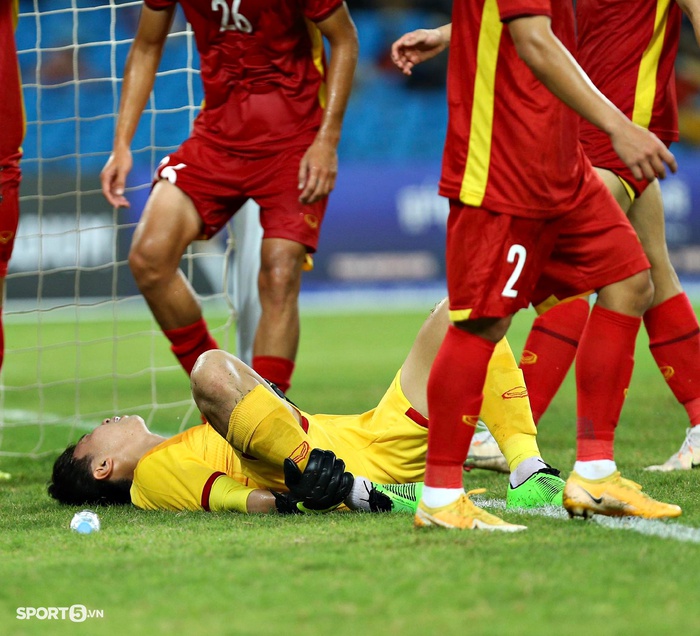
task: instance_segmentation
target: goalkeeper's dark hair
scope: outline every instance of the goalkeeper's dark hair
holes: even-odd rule
[[[47,488],[49,495],[64,505],[102,505],[125,504],[131,503],[130,490],[132,483],[130,479],[112,480],[105,479],[99,480],[92,475],[91,464],[92,459],[89,455],[78,459],[73,456],[77,443],[69,446],[56,460],[53,467],[52,476]]]

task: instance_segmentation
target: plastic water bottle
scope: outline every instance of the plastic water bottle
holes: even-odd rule
[[[90,510],[82,510],[74,515],[70,523],[70,528],[74,531],[81,534],[89,534],[100,530],[100,521],[98,515],[94,512]]]

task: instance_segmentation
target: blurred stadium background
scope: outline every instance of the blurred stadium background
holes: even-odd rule
[[[201,98],[196,50],[181,12],[175,22],[158,75],[156,87],[133,144],[135,166],[129,184],[130,210],[112,211],[99,191],[99,173],[110,152],[123,67],[142,2],[82,0],[20,0],[20,18],[16,34],[25,95],[27,127],[24,149],[21,224],[7,283],[6,324],[29,325],[36,331],[31,341],[17,342],[10,337],[0,389],[0,453],[40,454],[47,451],[40,443],[19,450],[8,447],[4,432],[27,422],[26,404],[32,403],[32,422],[41,427],[104,415],[76,397],[73,414],[52,409],[52,393],[62,387],[109,385],[113,410],[147,406],[130,403],[120,381],[150,382],[152,389],[148,405],[153,418],[161,408],[183,409],[182,427],[198,420],[189,401],[168,402],[157,394],[158,377],[164,373],[183,374],[172,358],[160,356],[166,341],[153,324],[134,335],[116,326],[136,314],[147,315],[126,263],[130,237],[149,190],[150,177],[159,160],[186,137]],[[361,52],[355,87],[345,121],[337,186],[331,198],[314,271],[305,275],[301,308],[365,300],[409,297],[426,308],[444,292],[443,246],[447,204],[436,195],[446,118],[444,86],[446,56],[419,67],[410,79],[395,71],[389,59],[389,44],[406,30],[449,22],[449,0],[347,0],[359,33]],[[662,184],[666,208],[668,241],[678,273],[691,283],[700,275],[700,65],[700,54],[689,24],[685,25],[677,68],[682,141],[673,148],[679,160],[680,172]],[[227,276],[234,240],[224,231],[219,238],[194,246],[183,265],[202,297],[209,320],[215,308],[221,319],[212,325],[221,345],[233,348],[232,286]],[[42,329],[56,320],[75,325],[71,341],[52,343],[52,353],[42,347]],[[57,351],[85,347],[58,380],[43,382],[43,367],[56,364]],[[119,338],[142,336],[144,359],[125,367],[118,350]],[[109,344],[105,369],[86,374],[83,363],[95,343]],[[35,364],[35,383],[11,370]],[[80,326],[97,320],[107,322],[99,336]]]

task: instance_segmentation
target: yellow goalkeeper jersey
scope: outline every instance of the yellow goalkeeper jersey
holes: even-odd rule
[[[288,444],[281,456],[288,456],[296,450],[301,431],[308,448],[331,450],[344,461],[349,472],[380,483],[406,483],[424,480],[428,420],[414,409],[402,390],[400,369],[389,388],[376,408],[361,414],[349,415],[310,414],[300,411],[301,425],[287,409],[280,409],[280,399],[261,386],[248,393],[233,412],[244,429],[239,447],[251,451],[253,446],[261,449]],[[286,490],[281,463],[256,450],[257,457],[236,450],[208,424],[191,428],[158,445],[141,458],[136,468],[131,493],[132,502],[140,508],[178,510],[234,510],[247,513],[246,501],[253,489]],[[536,442],[536,428],[533,422],[523,378],[504,338],[494,354],[481,414],[499,443],[511,465],[525,457],[540,455]]]
[[[234,508],[246,512],[245,501],[249,493],[258,486],[242,472],[240,462],[230,445],[209,425],[204,424],[189,429],[163,442],[146,453],[137,464],[131,489],[131,501],[139,508],[157,510],[214,510],[231,509],[217,495],[222,485],[239,493],[238,504]],[[222,482],[214,489],[215,482]]]
[[[246,513],[246,498],[255,488],[285,490],[282,466],[238,452],[209,425],[198,425],[163,442],[144,455],[137,464],[131,489],[131,500],[138,508],[158,510],[235,510]],[[385,483],[401,483],[423,480],[427,442],[427,421],[413,409],[401,390],[400,370],[379,405],[366,413],[351,415],[313,415],[300,411],[303,422],[301,427],[308,439],[310,447],[331,450],[345,461],[347,469],[354,474]],[[268,407],[278,399],[267,391],[249,393],[238,407],[255,414],[254,420],[265,418]],[[289,413],[287,425],[299,430],[299,423]],[[277,430],[274,437],[281,437],[283,430]]]

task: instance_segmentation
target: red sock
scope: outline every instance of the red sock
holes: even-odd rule
[[[577,436],[577,461],[587,461],[605,459],[614,460],[613,448],[614,434],[631,377],[634,364],[634,352],[636,338],[642,319],[611,311],[595,304],[582,337],[576,361],[576,379],[578,399]]]
[[[546,411],[562,383],[575,357],[579,342],[589,314],[589,305],[587,299],[577,299],[572,301],[558,304],[536,318],[530,332],[519,363],[525,379],[535,424]]]
[[[217,344],[210,334],[204,319],[200,318],[198,321],[190,325],[180,328],[164,330],[164,333],[172,344],[171,349],[189,376],[198,357],[203,353],[209,350],[218,348]]]
[[[291,385],[291,379],[295,366],[294,361],[286,358],[273,356],[253,356],[252,363],[252,368],[265,379],[275,384],[282,392],[286,393],[289,389]]]
[[[644,316],[644,321],[649,337],[649,348],[662,374],[677,400],[686,407],[691,425],[700,424],[700,329],[696,315],[686,294],[682,292],[647,311]]]
[[[463,331],[451,325],[434,362],[430,373],[427,390],[429,415],[428,442],[425,483],[430,487],[459,488],[463,486],[463,466],[480,412],[487,369],[495,344],[482,338]]]

